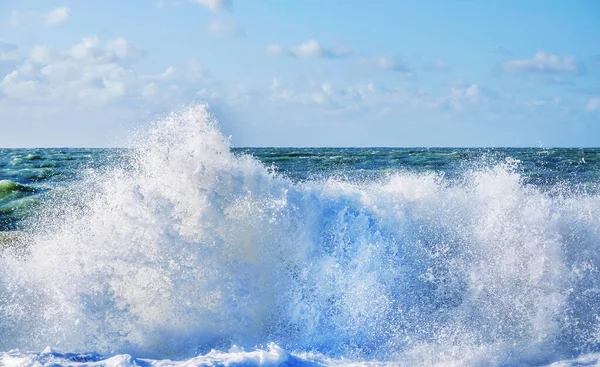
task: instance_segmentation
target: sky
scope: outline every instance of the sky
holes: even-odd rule
[[[424,1],[372,0],[180,0],[162,1],[140,0],[0,0],[0,147],[97,147],[126,145],[130,133],[190,104],[207,103],[223,130],[235,146],[349,146],[493,147],[512,146],[557,147],[600,146],[600,2],[596,0],[561,1],[549,0]]]

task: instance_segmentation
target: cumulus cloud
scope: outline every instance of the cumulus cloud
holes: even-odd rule
[[[105,47],[107,51],[111,53],[118,58],[123,60],[132,59],[136,59],[142,56],[143,52],[125,39],[121,37],[116,38],[107,42]]]
[[[589,100],[586,106],[586,110],[592,112],[590,111],[595,111],[600,110],[600,98],[593,98]]]
[[[98,37],[84,37],[80,43],[74,45],[70,50],[68,55],[75,59],[100,62],[118,62],[136,59],[143,56],[143,52],[128,41],[121,37],[110,40],[103,44]]]
[[[266,47],[266,52],[271,55],[278,56],[285,56],[297,58],[318,58],[333,59],[349,57],[352,53],[352,51],[346,47],[325,47],[315,40],[308,40],[293,47],[285,48],[277,44],[271,44]]]
[[[97,37],[87,37],[67,50],[56,50],[47,46],[37,46],[33,47],[28,57],[0,81],[0,92],[8,99],[25,103],[57,100],[70,101],[83,101],[93,103],[106,103],[118,100],[132,95],[140,80],[136,72],[126,62],[140,56],[140,51],[123,38],[117,38],[104,43]]]
[[[360,62],[367,67],[376,69],[387,72],[394,72],[408,75],[411,71],[405,63],[400,59],[393,56],[386,56],[382,55],[371,59],[364,59]]]
[[[29,61],[35,64],[50,64],[54,60],[56,51],[48,46],[41,45],[37,45],[32,48],[29,58]]]
[[[265,51],[266,49],[267,54],[274,56],[279,56],[284,55],[287,51],[279,45],[277,44],[269,44],[271,45],[267,45]]]
[[[292,52],[298,57],[306,58],[315,57],[327,57],[331,53],[321,45],[315,40],[309,40],[300,44],[292,49]]]
[[[327,48],[323,46],[318,42],[314,40],[308,40],[298,45],[291,50],[296,57],[305,58],[342,58],[347,57],[351,55],[351,51],[346,48]]]
[[[480,94],[478,86],[474,84],[470,85],[465,91],[465,95],[467,98],[476,99]]]
[[[191,58],[181,65],[167,67],[164,71],[160,73],[141,76],[142,79],[149,81],[157,81],[187,83],[199,81],[207,79],[208,72],[206,70],[196,59]]]
[[[481,94],[479,87],[473,84],[453,90],[450,96],[436,96],[427,91],[396,88],[376,87],[374,81],[362,84],[336,85],[330,82],[284,85],[279,78],[273,78],[268,96],[268,100],[272,102],[289,103],[301,106],[314,106],[327,113],[340,114],[348,113],[352,114],[369,111],[375,114],[388,113],[393,109],[405,106],[428,110],[437,110],[449,107],[457,111],[476,104]]]
[[[538,51],[531,59],[520,59],[508,60],[502,63],[502,70],[509,72],[515,72],[519,71],[528,72],[547,72],[552,73],[575,72],[579,71],[579,66],[575,58],[570,56],[560,56],[542,51]]]
[[[211,35],[220,37],[229,36],[244,36],[244,31],[234,20],[222,19],[217,19],[212,21],[209,25],[207,29],[207,33]]]
[[[192,0],[193,2],[198,4],[203,7],[204,7],[213,11],[217,11],[221,10],[230,11],[232,10],[232,4],[231,0]]]
[[[314,106],[325,112],[337,114],[352,111],[358,111],[371,105],[381,103],[385,103],[383,100],[383,95],[378,92],[372,82],[365,84],[353,84],[346,86],[336,86],[328,81],[317,83],[313,82],[305,84],[284,85],[279,78],[273,78],[270,88],[270,93],[267,94],[269,100],[273,102],[290,103],[298,105]]]
[[[298,102],[302,99],[306,99],[300,95],[294,90],[288,87],[283,87],[280,79],[275,77],[274,77],[270,86],[271,93],[270,100],[275,101],[281,100],[285,101]]]
[[[269,100],[273,102],[289,103],[301,106],[314,106],[327,113],[342,114],[352,114],[370,112],[376,115],[386,114],[406,108],[412,108],[423,111],[439,111],[448,109],[459,112],[492,102],[487,93],[483,93],[479,85],[475,84],[470,84],[453,88],[447,94],[437,95],[427,90],[408,88],[377,86],[372,82],[361,84],[335,85],[330,82],[315,83],[288,85],[284,86],[278,78],[274,78],[270,88]]]
[[[64,25],[70,20],[71,14],[70,8],[66,6],[62,6],[54,9],[47,13],[39,12],[22,12],[17,10],[13,10],[8,21],[0,22],[0,27],[27,27],[33,24],[37,24],[42,23],[47,26],[51,27]]]
[[[386,71],[405,73],[407,73],[411,70],[400,60],[394,57],[385,56],[381,56],[376,59],[375,64],[376,67],[381,70]]]
[[[311,93],[312,100],[319,105],[332,105],[332,102],[336,103],[340,96],[340,91],[335,90],[331,82],[327,81],[322,83],[318,86],[317,90]],[[336,104],[339,105],[339,103]]]
[[[69,8],[65,6],[56,8],[44,16],[45,24],[49,26],[55,26],[62,25],[68,22],[70,18],[70,13],[71,13]]]
[[[479,86],[476,84],[472,84],[465,88],[461,88],[455,87],[451,88],[450,92],[448,96],[443,99],[446,101],[449,106],[458,111],[462,110],[464,108],[464,104],[467,103],[474,104],[478,102],[481,96],[481,92]]]
[[[553,97],[551,98],[540,98],[525,100],[519,100],[515,101],[516,105],[525,107],[529,109],[535,109],[543,107],[554,106],[559,106],[562,102],[561,98],[557,97]]]

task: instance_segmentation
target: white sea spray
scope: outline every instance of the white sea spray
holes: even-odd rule
[[[0,258],[0,350],[42,351],[46,346],[77,353],[92,351],[124,360],[113,365],[128,365],[133,358],[186,359],[236,348],[209,363],[223,363],[245,349],[241,364],[278,364],[296,358],[330,364],[340,361],[377,361],[410,365],[437,365],[441,366],[539,364],[599,349],[600,285],[600,196],[581,194],[550,195],[524,183],[513,162],[469,169],[461,180],[451,182],[434,173],[394,173],[381,180],[352,181],[334,178],[296,183],[273,173],[248,155],[234,155],[205,106],[199,105],[169,116],[138,137],[130,164],[90,174],[70,200],[57,198],[51,212],[33,228],[27,253]],[[32,358],[31,366],[45,354],[4,353],[1,358]],[[56,354],[56,359],[68,365],[69,358]]]

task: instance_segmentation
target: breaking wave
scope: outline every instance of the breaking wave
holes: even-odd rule
[[[296,183],[264,166],[250,156],[233,154],[205,106],[199,105],[171,115],[139,136],[128,163],[89,173],[84,181],[54,198],[25,234],[28,244],[0,257],[0,348],[41,351],[47,346],[78,353],[93,351],[106,356],[120,354],[159,359],[184,359],[232,348],[260,351],[268,345],[275,365],[282,352],[314,360],[377,361],[413,365],[479,365],[542,364],[600,350],[600,197],[596,194],[575,193],[565,189],[543,192],[524,183],[513,162],[467,168],[458,180],[451,181],[438,174],[399,172],[368,180],[322,179]]]

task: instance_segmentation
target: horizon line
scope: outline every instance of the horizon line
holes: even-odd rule
[[[600,149],[600,146],[231,146],[232,149]],[[56,146],[42,147],[39,146],[35,147],[0,147],[1,150],[18,149],[104,149],[132,149],[135,147],[119,147],[115,146],[111,147],[96,147],[74,146]]]

